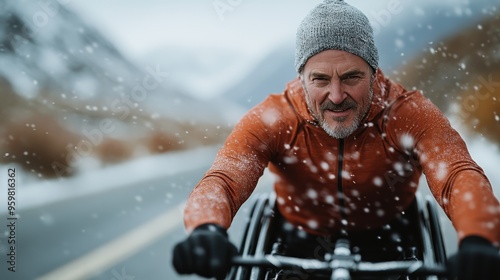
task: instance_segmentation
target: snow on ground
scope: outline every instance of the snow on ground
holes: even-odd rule
[[[16,168],[16,203],[16,210],[24,210],[67,199],[106,191],[117,188],[124,187],[143,182],[177,174],[206,166],[208,168],[211,164],[219,147],[217,146],[210,146],[184,151],[166,153],[138,159],[112,166],[80,173],[80,174],[70,178],[64,178],[52,180],[35,180],[28,176],[24,176],[22,169],[15,166],[1,166],[0,169],[2,176],[7,176],[7,168]],[[6,196],[1,195],[0,205],[7,205],[6,200]],[[7,213],[7,207],[0,207],[0,214]],[[180,202],[185,198],[179,198]]]

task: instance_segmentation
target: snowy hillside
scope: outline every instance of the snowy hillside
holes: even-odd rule
[[[208,102],[197,101],[175,86],[170,79],[171,70],[160,64],[153,64],[138,68],[129,61],[105,38],[96,29],[79,18],[76,14],[54,1],[45,4],[28,1],[6,1],[1,3],[0,18],[0,88],[2,99],[0,106],[0,162],[17,162],[38,177],[67,176],[86,166],[96,167],[129,159],[133,157],[221,142],[227,134],[232,121]]]

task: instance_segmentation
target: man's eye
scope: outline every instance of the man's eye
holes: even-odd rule
[[[327,81],[327,79],[325,78],[314,78],[311,80],[316,81]]]
[[[355,85],[361,80],[361,76],[355,75],[350,75],[352,76],[348,76],[343,79],[342,79],[344,83],[346,83],[348,85]]]
[[[322,87],[328,85],[329,81],[329,79],[325,78],[321,78],[317,77],[319,78],[314,78],[313,77],[312,82],[315,86]]]

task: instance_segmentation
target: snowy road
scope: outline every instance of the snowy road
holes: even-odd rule
[[[171,263],[171,254],[174,244],[185,237],[182,221],[182,210],[184,202],[193,187],[210,165],[217,149],[212,148],[196,151],[190,151],[169,156],[162,156],[139,162],[131,163],[65,181],[45,182],[41,185],[19,186],[18,204],[19,206],[16,233],[16,273],[9,272],[5,266],[7,250],[3,241],[0,248],[1,260],[0,279],[104,279],[108,280],[141,279],[181,279],[173,270]],[[231,238],[237,243],[243,221],[242,217],[247,210],[245,205],[237,217],[230,233]],[[0,209],[0,220],[7,221],[5,210]],[[182,279],[201,279],[197,277],[182,277]],[[137,174],[138,164],[141,169],[142,175]],[[261,182],[267,183],[266,175]],[[96,188],[96,182],[101,182]]]
[[[208,167],[215,153],[214,148],[206,151],[201,151],[204,158],[193,163],[195,159],[191,153],[177,154],[173,163],[171,158],[157,158],[152,162],[156,165],[143,170],[150,179],[139,182],[128,177],[137,177],[128,166],[98,172],[93,178],[78,179],[49,183],[51,187],[45,186],[45,190],[52,193],[37,193],[36,186],[19,186],[17,201],[19,206],[16,233],[16,273],[8,271],[6,265],[6,243],[2,241],[0,279],[133,279],[177,279],[171,267],[171,248],[177,239],[184,237],[181,210],[183,202],[194,185],[201,177]],[[92,191],[78,192],[79,184],[87,185],[90,181],[99,186]],[[1,221],[7,221],[6,212],[0,212]],[[187,165],[188,160],[192,162],[187,170],[183,170],[182,165]],[[175,172],[161,171],[168,169]]]

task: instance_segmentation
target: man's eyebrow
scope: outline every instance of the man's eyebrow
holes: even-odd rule
[[[330,79],[330,76],[326,74],[319,72],[311,72],[309,75],[309,79],[314,78],[323,78]]]
[[[350,76],[359,76],[364,77],[366,76],[366,72],[361,70],[354,69],[346,72],[341,75],[340,78],[346,78]]]

